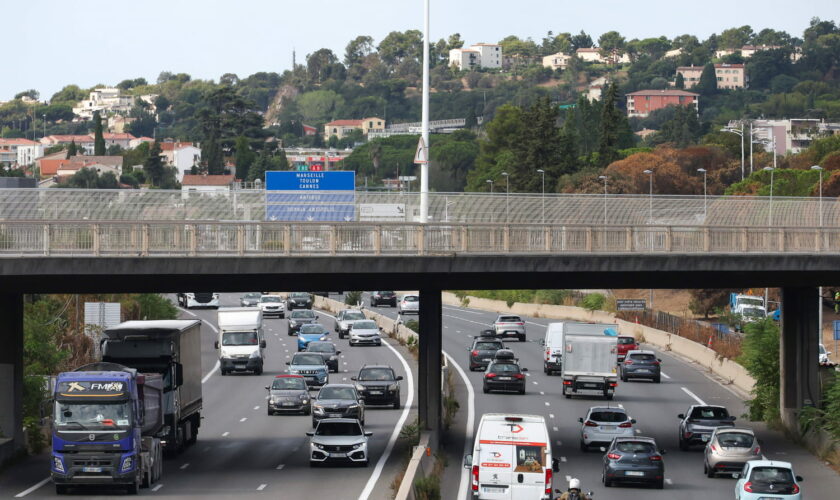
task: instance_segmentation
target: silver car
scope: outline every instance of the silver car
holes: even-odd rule
[[[352,463],[365,467],[368,465],[368,439],[373,433],[364,431],[357,419],[329,418],[319,421],[315,430],[306,433],[310,438],[310,466],[315,467],[327,462]]]
[[[635,433],[634,425],[636,421],[628,416],[625,410],[619,407],[607,407],[600,406],[590,408],[585,418],[580,418],[578,422],[582,423],[580,434],[580,451],[587,451],[591,445],[606,445],[612,442],[615,437],[633,437]]]
[[[382,341],[380,335],[380,329],[373,320],[363,320],[359,321],[355,321],[352,325],[349,332],[349,342],[350,346],[365,345],[381,345]]]
[[[400,300],[398,304],[398,314],[419,314],[420,300],[418,295],[404,295]]]
[[[339,339],[344,338],[348,334],[352,324],[356,321],[367,319],[363,311],[356,309],[347,309],[340,311],[336,317],[335,330],[339,335]]]
[[[721,427],[714,430],[705,448],[704,457],[704,472],[709,478],[714,477],[718,474],[731,474],[741,472],[745,463],[751,460],[758,460],[762,458],[761,449],[754,434],[753,430],[747,428]]]

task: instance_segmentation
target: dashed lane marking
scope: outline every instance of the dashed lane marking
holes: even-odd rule
[[[227,431],[223,433],[222,436],[223,437],[225,437],[229,435],[230,433]]]
[[[156,492],[162,488],[163,486],[163,484],[162,483],[155,486],[151,489],[152,492]]]
[[[544,391],[540,391],[540,395],[545,395],[545,392]]]
[[[665,481],[668,485],[673,485],[673,483],[671,479],[670,478],[666,478]]]
[[[256,406],[252,409],[257,410],[261,407],[260,406]]]
[[[704,401],[691,391],[685,387],[681,387],[681,390],[691,397],[701,405],[707,405]]]
[[[279,464],[276,468],[276,470],[282,470],[285,466],[285,464]]]
[[[554,426],[553,429],[554,432],[558,432],[559,431],[558,427]]]
[[[267,486],[267,484],[262,484],[257,487],[257,491],[261,491],[265,489]]]
[[[545,406],[550,406],[550,402],[546,401],[545,404]]]
[[[660,375],[665,378],[667,379],[671,379],[671,377],[665,373],[664,372],[660,372]]]
[[[52,479],[48,477],[42,480],[33,486],[15,495],[15,498],[21,498],[35,491],[43,486]]]
[[[564,456],[562,456],[561,455],[560,460],[562,463],[566,463],[567,462],[567,458]]]
[[[244,417],[240,419],[240,422],[245,422],[247,419],[247,417]]]
[[[180,470],[184,470],[189,467],[190,464],[188,463],[184,463],[180,467],[179,466]]]

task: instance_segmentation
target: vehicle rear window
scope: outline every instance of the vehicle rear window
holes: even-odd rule
[[[376,329],[377,327],[375,321],[365,320],[363,321],[356,321],[353,325],[353,329],[357,330],[366,329]]]
[[[409,295],[406,296],[402,299],[407,302],[416,302],[419,300],[417,296]]]
[[[723,447],[727,447],[748,448],[752,446],[754,440],[752,435],[740,432],[726,432],[717,434],[717,442]]]
[[[655,361],[656,359],[655,355],[651,354],[633,354],[629,356],[632,360],[643,361]]]
[[[621,345],[626,345],[635,344],[635,339],[632,337],[618,337],[618,339],[617,343]]]
[[[389,368],[368,368],[360,371],[358,379],[361,381],[387,381],[394,380],[393,370]]]
[[[590,414],[589,419],[596,422],[619,423],[627,421],[628,419],[626,414],[622,412],[610,411],[594,411]]]
[[[520,368],[518,365],[511,363],[494,363],[491,368],[489,372],[496,373],[520,373]]]
[[[728,412],[725,408],[703,407],[695,408],[691,414],[690,418],[695,419],[706,419],[715,420],[724,419],[729,417]]]
[[[302,298],[307,299],[309,298],[309,294],[304,292],[296,292],[290,294],[290,297],[295,298]]]
[[[475,350],[498,350],[503,348],[503,346],[497,342],[477,342],[475,345]]]
[[[794,479],[790,469],[781,467],[763,466],[752,468],[749,481],[752,483],[752,491],[755,493],[764,493],[789,494],[793,492]]]
[[[648,442],[638,442],[626,441],[624,442],[620,442],[616,445],[616,449],[622,453],[645,454],[643,453],[651,454],[655,453],[656,450],[653,444]]]
[[[517,316],[502,316],[496,321],[501,322],[522,322],[521,318]]]

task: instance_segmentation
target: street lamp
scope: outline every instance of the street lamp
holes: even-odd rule
[[[509,174],[506,172],[502,172],[501,175],[505,177],[506,181],[506,222],[508,223],[510,222],[509,217]]]
[[[772,227],[772,212],[773,190],[773,184],[774,172],[775,168],[767,166],[762,169],[770,172],[770,195],[769,204],[768,223],[768,227]]]
[[[642,172],[649,176],[649,187],[650,185],[649,192],[649,224],[653,223],[652,210],[652,206],[653,174],[653,170],[645,170]]]
[[[707,216],[707,173],[706,169],[698,168],[697,171],[703,173],[704,193],[704,220]],[[743,175],[743,169],[742,172]],[[743,163],[742,166],[743,168]]]
[[[43,114],[43,136],[41,137],[46,137],[46,114]]]
[[[487,179],[486,182],[490,184],[490,193],[493,194],[493,187],[494,181],[490,179]]]
[[[731,127],[726,127],[721,129],[721,132],[727,132],[736,134],[740,137],[741,149],[741,167],[742,181],[745,177],[745,159],[744,136],[744,125],[741,121],[740,129],[736,129]],[[752,166],[751,171],[752,173]]]
[[[604,226],[608,225],[607,224],[607,193],[608,195],[607,188],[608,176],[602,175],[598,177],[599,179],[604,181],[604,201],[603,205],[604,211]]]
[[[822,173],[823,169],[820,165],[815,165],[810,167],[811,170],[819,171],[819,200],[818,204],[819,218],[819,226],[822,227],[823,225],[822,192]]]
[[[536,173],[540,173],[542,176],[542,223],[545,224],[545,171],[542,169],[538,169]]]

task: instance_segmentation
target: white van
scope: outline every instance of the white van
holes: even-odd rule
[[[497,414],[483,414],[478,427],[472,454],[464,457],[464,467],[471,470],[473,500],[550,500],[552,496],[552,486],[553,466],[549,434],[544,417],[535,415]]]
[[[220,370],[222,375],[235,371],[250,371],[257,375],[262,374],[264,365],[266,344],[262,326],[262,311],[259,309],[243,307],[219,308],[218,315],[218,322],[219,332],[215,347],[219,350]]]
[[[547,375],[551,375],[562,370],[562,357],[564,346],[564,335],[567,333],[573,333],[581,335],[587,335],[600,336],[605,335],[607,330],[619,331],[617,325],[613,324],[587,323],[577,322],[558,322],[550,323],[547,327],[545,337],[540,343],[543,348],[544,371]]]

